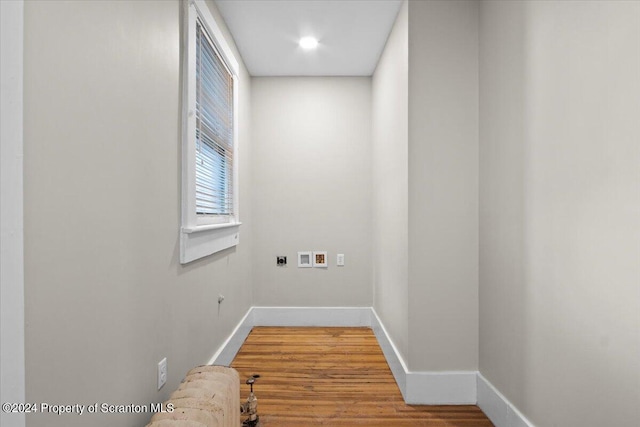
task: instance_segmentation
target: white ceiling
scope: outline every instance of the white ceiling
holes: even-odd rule
[[[233,37],[250,74],[254,76],[316,76],[321,75],[344,76],[368,76],[373,73],[401,4],[401,0],[215,0],[217,5]],[[315,51],[304,51],[298,44],[299,39],[305,36],[315,36],[320,43]]]

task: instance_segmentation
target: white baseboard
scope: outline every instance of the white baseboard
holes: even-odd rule
[[[350,327],[370,327],[371,323],[371,307],[253,307],[254,326],[304,326],[327,327],[349,326]]]
[[[391,339],[374,309],[372,307],[371,326],[402,394],[406,404],[449,404],[453,405],[476,404],[477,399],[476,388],[476,371],[432,372],[414,372],[409,370],[404,360]]]
[[[480,373],[477,373],[477,404],[480,408],[488,417],[492,421],[496,427],[534,427],[534,425]]]
[[[369,327],[371,323],[371,309],[367,307],[251,307],[230,335],[207,363],[211,364],[229,366],[254,326],[312,326],[325,327],[334,326]]]
[[[476,371],[430,372],[415,372],[409,371],[405,362],[392,341],[374,309],[370,307],[251,307],[232,333],[210,360],[209,364],[230,365],[253,326],[306,326],[329,327],[333,326],[354,327],[370,327],[374,332],[405,401],[409,404],[446,404],[457,405],[478,403],[497,427],[533,427],[507,400]],[[520,419],[525,421],[519,424],[514,421],[506,421]],[[489,412],[491,412],[498,421],[494,421]],[[480,405],[481,399],[486,407]],[[507,407],[501,402],[507,402]]]
[[[220,347],[212,357],[207,364],[210,365],[216,365],[229,366],[235,357],[254,325],[253,318],[253,307],[250,308],[231,334]]]
[[[381,348],[394,377],[403,397],[406,402],[407,400],[406,387],[407,375],[408,369],[400,353],[389,336],[377,314],[375,309],[371,308],[372,315],[371,320],[371,327]]]

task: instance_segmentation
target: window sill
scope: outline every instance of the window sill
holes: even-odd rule
[[[188,234],[189,234],[213,230],[226,228],[237,227],[243,223],[240,222],[235,222],[231,223],[223,223],[213,224],[201,225],[190,227],[182,227],[182,232]]]
[[[237,245],[239,241],[239,230],[241,223],[231,223],[204,225],[192,227],[182,227],[180,235],[181,244],[180,259],[181,264],[185,264],[231,247]]]

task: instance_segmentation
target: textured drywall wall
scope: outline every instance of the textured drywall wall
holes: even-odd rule
[[[640,425],[640,121],[640,3],[616,1],[572,2],[496,2],[483,2],[481,11],[480,300],[480,372],[537,426],[590,427],[612,425],[628,427]]]
[[[254,230],[253,274],[255,305],[276,306],[372,306],[371,265],[371,79],[366,77],[275,77],[252,78],[252,139],[255,143],[252,181]],[[328,251],[328,268],[297,268],[297,251]],[[276,267],[276,255],[288,256],[287,267]],[[345,267],[336,267],[336,253],[345,253]]]
[[[179,262],[181,163],[180,55],[181,1],[91,1],[87,2],[25,1],[25,169],[25,252],[26,386],[27,401],[60,404],[147,404],[165,400],[191,366],[206,363],[251,305],[251,214],[248,177],[251,166],[248,132],[250,80],[244,67],[240,77],[240,193],[243,221],[240,245],[182,267]],[[40,413],[28,416],[28,427],[144,425],[150,414],[55,415]],[[168,361],[168,383],[157,392],[157,363],[165,356]],[[221,292],[227,298],[219,307],[216,300]],[[213,16],[219,16],[211,2]]]
[[[409,236],[409,369],[417,371],[476,370],[478,354],[478,11],[479,3],[474,1],[410,1],[409,6],[409,142],[408,152]]]
[[[373,220],[373,244],[372,255],[374,307],[391,338],[404,359],[408,355],[408,156],[408,4],[405,0],[399,12],[372,79],[372,135],[373,189],[372,198]]]

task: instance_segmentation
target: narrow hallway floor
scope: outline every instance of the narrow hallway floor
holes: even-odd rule
[[[457,406],[438,406],[406,405],[372,330],[367,328],[307,327],[254,327],[231,365],[239,372],[242,381],[254,374],[261,374],[253,388],[258,401],[258,411],[262,427],[314,426],[348,426],[361,425],[386,427],[395,426],[462,427],[487,427],[494,426],[478,407],[473,405]],[[241,403],[249,395],[249,386],[241,382]]]

